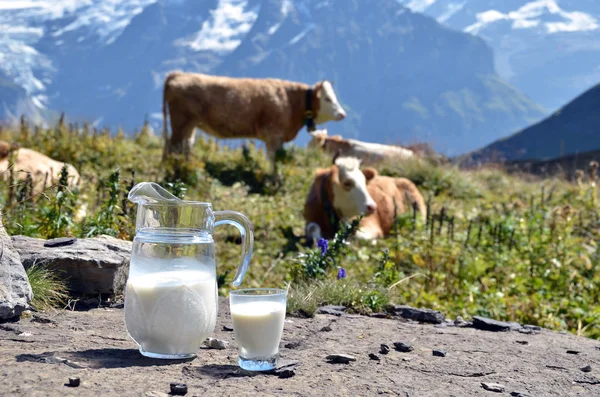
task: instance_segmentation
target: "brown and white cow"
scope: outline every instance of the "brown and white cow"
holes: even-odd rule
[[[282,148],[284,143],[292,141],[305,124],[312,131],[316,125],[330,121],[343,119],[347,116],[336,96],[331,83],[325,79],[311,86],[306,84],[277,79],[235,78],[177,71],[169,74],[165,79],[163,97],[163,111],[165,146],[164,157],[171,153],[184,153],[188,156],[195,141],[194,130],[198,128],[209,134],[219,138],[255,138],[264,141],[275,172],[275,153]],[[168,136],[167,119],[167,111],[170,117],[171,137]]]
[[[0,177],[6,179],[8,176],[8,169],[12,164],[13,174],[13,178],[22,180],[26,179],[28,173],[31,174],[34,190],[39,190],[43,188],[44,182],[48,186],[58,181],[63,165],[66,164],[69,176],[69,187],[73,188],[79,184],[80,176],[79,172],[70,164],[57,161],[41,153],[31,149],[25,148],[19,148],[4,141],[0,141]],[[9,165],[9,157],[10,152],[14,152],[12,156],[13,160]]]
[[[341,155],[359,158],[362,164],[367,165],[373,165],[387,159],[397,159],[401,160],[413,157],[414,153],[412,150],[397,146],[366,142],[352,139],[344,139],[341,135],[328,136],[327,130],[321,129],[310,133],[312,139],[309,143],[309,147],[316,148],[320,148],[333,155],[339,152]]]
[[[334,159],[334,164],[326,169],[318,169],[305,203],[304,216],[306,223],[306,236],[309,241],[320,238],[332,239],[338,230],[340,222],[346,222],[355,217],[364,214],[356,234],[357,238],[372,240],[388,236],[394,220],[394,215],[403,213],[416,204],[418,211],[424,219],[426,215],[426,207],[423,197],[417,187],[409,180],[405,178],[395,178],[379,175],[375,169],[371,168],[360,169],[360,160],[350,157],[339,157]]]

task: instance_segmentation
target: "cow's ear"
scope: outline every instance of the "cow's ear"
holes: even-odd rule
[[[365,176],[366,180],[369,181],[376,177],[378,174],[376,169],[369,167],[362,170],[362,171]]]

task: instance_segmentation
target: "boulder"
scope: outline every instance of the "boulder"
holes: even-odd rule
[[[68,244],[61,240],[60,244],[52,244],[50,240],[46,240],[21,236],[12,236],[12,243],[20,255],[23,265],[26,269],[36,263],[45,265],[62,273],[67,280],[71,292],[86,294],[113,293],[122,291],[126,279],[132,245],[129,241],[121,240],[108,236],[100,236],[92,238],[74,239]]]
[[[18,316],[29,307],[29,303],[33,296],[27,275],[21,261],[18,253],[13,246],[11,239],[6,232],[2,225],[2,220],[0,214],[0,321],[10,319]]]

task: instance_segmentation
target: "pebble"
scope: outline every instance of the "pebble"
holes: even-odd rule
[[[482,382],[481,384],[484,389],[490,391],[500,393],[504,392],[505,388],[505,386],[501,384],[493,383],[488,383]]]
[[[226,349],[229,343],[223,340],[208,337],[204,342],[205,345],[212,349],[217,349],[221,350]]]
[[[373,353],[369,353],[369,357],[371,360],[380,361],[380,359],[377,355]]]
[[[279,378],[284,379],[290,378],[294,376],[297,368],[300,364],[300,362],[296,360],[292,361],[286,361],[278,362],[276,369],[275,368],[274,373],[278,375]]]
[[[285,344],[284,347],[288,349],[294,349],[298,348],[301,344],[301,341],[293,341]]]
[[[222,330],[228,332],[232,332],[234,331],[233,327],[224,325],[222,326]]]
[[[414,350],[414,348],[411,344],[402,342],[393,342],[394,346],[397,351],[406,353],[410,352]]]
[[[380,353],[384,355],[385,355],[389,353],[391,349],[390,348],[387,344],[381,344],[380,347]]]
[[[510,323],[479,316],[473,316],[473,327],[477,329],[489,331],[494,332],[501,332],[508,331],[512,329],[518,329],[522,327],[516,323]]]
[[[567,350],[566,353],[569,354],[577,355],[581,353],[580,352],[575,350]]]
[[[322,330],[319,331],[324,332],[331,332],[332,330],[333,329],[329,326],[326,326],[320,329]]]
[[[188,388],[186,384],[180,383],[170,383],[170,391],[172,395],[186,395],[188,391]]]
[[[531,397],[531,395],[525,392],[519,391],[514,391],[510,393],[511,396],[516,397]]]
[[[433,350],[432,352],[433,356],[441,357],[445,357],[446,356],[446,352],[443,350]]]
[[[333,355],[329,355],[325,358],[331,363],[337,363],[348,364],[349,362],[356,361],[356,358],[350,355],[344,354],[331,354]]]
[[[592,371],[592,367],[589,365],[586,366],[581,368],[581,371],[588,373]]]
[[[71,377],[67,380],[69,381],[69,386],[72,387],[78,387],[80,384],[80,378],[78,377]]]
[[[412,357],[402,357],[402,361],[409,362],[414,358]]]
[[[516,343],[523,345],[527,345],[530,343],[527,341],[517,340]]]

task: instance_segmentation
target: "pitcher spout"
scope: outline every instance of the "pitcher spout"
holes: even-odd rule
[[[140,182],[131,189],[128,195],[128,200],[136,204],[157,203],[161,203],[170,204],[168,203],[179,204],[184,202],[156,183],[152,182]]]

